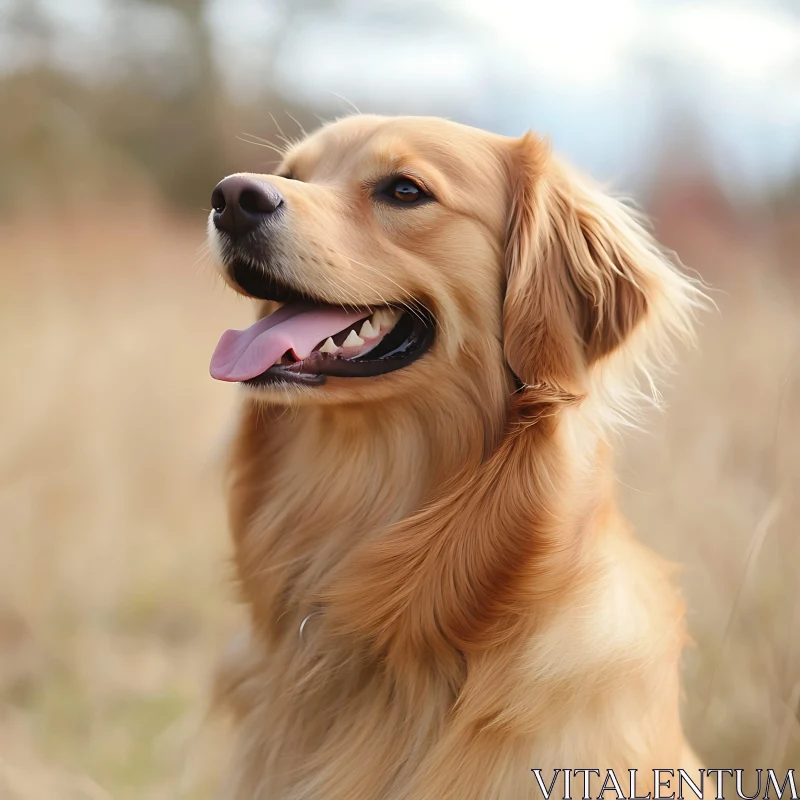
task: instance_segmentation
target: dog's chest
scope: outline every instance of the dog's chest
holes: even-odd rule
[[[320,615],[304,617],[291,633],[268,649],[249,641],[244,647],[241,641],[228,671],[227,699],[237,717],[239,738],[230,787],[226,789],[225,798],[316,800],[351,800],[355,798],[401,799],[404,789],[415,783],[423,763],[440,738],[454,700],[453,691],[430,675],[407,676],[402,682],[390,677],[381,666],[340,649],[324,649],[321,639],[323,621]]]

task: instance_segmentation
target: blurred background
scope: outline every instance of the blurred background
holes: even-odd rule
[[[229,171],[269,171],[284,143],[357,108],[365,112],[438,114],[514,136],[530,128],[550,135],[556,149],[595,176],[634,198],[652,215],[659,238],[711,284],[719,312],[704,316],[697,350],[685,353],[666,393],[668,412],[650,418],[647,432],[625,435],[619,491],[644,540],[682,567],[694,645],[685,658],[685,724],[700,755],[710,766],[800,768],[800,365],[800,5],[794,0],[604,0],[83,0],[0,0],[0,621],[0,798],[10,798],[211,798],[227,738],[206,707],[207,682],[216,657],[237,619],[221,493],[220,460],[235,393],[207,377],[208,360],[221,330],[246,323],[250,309],[215,280],[202,247],[210,190]]]

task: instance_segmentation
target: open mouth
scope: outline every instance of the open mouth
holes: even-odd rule
[[[266,386],[285,382],[304,385],[321,385],[328,377],[359,378],[377,376],[406,367],[422,355],[431,346],[434,336],[434,325],[429,313],[420,306],[385,305],[364,307],[336,306],[317,300],[245,268],[239,267],[232,270],[232,277],[249,294],[262,299],[282,302],[281,307],[245,330],[229,330],[223,334],[211,360],[210,373],[217,380],[243,383],[250,386]]]

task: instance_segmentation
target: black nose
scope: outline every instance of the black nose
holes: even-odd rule
[[[244,176],[234,175],[224,179],[213,189],[211,201],[214,211],[213,220],[216,227],[232,236],[240,236],[252,231],[263,221],[273,215],[284,202],[284,198],[275,186],[267,182]]]

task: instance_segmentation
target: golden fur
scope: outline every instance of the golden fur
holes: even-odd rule
[[[251,624],[220,670],[219,691],[236,715],[239,737],[224,797],[271,800],[511,800],[541,796],[530,769],[586,768],[643,769],[639,789],[652,790],[652,768],[694,767],[679,721],[678,659],[685,637],[682,602],[665,563],[636,542],[615,507],[610,441],[615,427],[631,418],[652,371],[666,362],[672,337],[690,337],[692,313],[703,297],[663,254],[629,208],[604,194],[557,159],[533,134],[511,139],[437,119],[355,116],[326,126],[288,151],[281,169],[298,179],[270,177],[287,199],[288,218],[279,247],[297,285],[332,303],[423,302],[437,320],[437,340],[429,353],[405,369],[373,379],[330,379],[323,388],[272,389],[246,395],[232,456],[229,504],[238,579]],[[394,172],[418,176],[438,199],[414,210],[379,207],[364,186]]]

